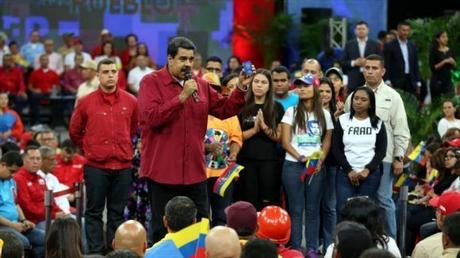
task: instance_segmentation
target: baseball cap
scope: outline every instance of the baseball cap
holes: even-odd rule
[[[297,85],[301,84],[302,83],[309,85],[314,85],[312,86],[318,87],[319,85],[319,81],[313,74],[309,73],[308,74],[301,76],[301,77],[294,80],[294,84]]]
[[[238,201],[231,205],[226,208],[225,211],[226,216],[227,226],[233,228],[239,233],[243,231],[251,234],[255,232],[257,227],[257,212],[255,208],[251,203],[243,201]]]
[[[97,68],[97,65],[95,61],[91,60],[88,60],[81,64],[81,66],[82,68],[95,70],[96,72]]]
[[[460,211],[460,192],[453,191],[449,191],[444,193],[438,197],[435,197],[430,200],[430,205],[436,208],[440,209],[441,213],[446,216],[454,213],[458,211]]]
[[[449,141],[447,141],[448,145],[452,147],[460,147],[460,138],[457,138],[453,139]]]
[[[339,77],[342,82],[343,80],[343,73],[339,68],[335,67],[332,67],[327,70],[326,69],[325,76],[328,77],[329,77],[330,74],[335,74]]]
[[[62,36],[69,37],[73,37],[74,35],[74,33],[72,32],[66,32],[62,34]]]

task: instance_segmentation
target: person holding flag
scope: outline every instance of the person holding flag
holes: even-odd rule
[[[305,234],[308,251],[308,257],[317,257],[317,250],[319,245],[320,215],[321,197],[325,182],[325,172],[322,165],[330,149],[333,124],[330,112],[324,110],[319,90],[319,80],[311,74],[307,74],[294,81],[300,101],[297,105],[287,109],[281,122],[282,147],[286,150],[286,155],[282,173],[282,182],[287,195],[289,210],[292,220],[291,242],[294,249],[300,250],[302,239],[302,214],[305,207]],[[314,169],[310,169],[315,164]]]
[[[355,196],[367,196],[372,199],[375,199],[380,182],[383,170],[381,164],[386,154],[387,142],[385,126],[381,119],[376,114],[375,95],[373,91],[367,87],[359,87],[353,93],[351,99],[351,107],[350,112],[341,115],[336,125],[333,143],[333,152],[341,168],[336,177],[337,207],[339,211],[345,204],[348,198]]]

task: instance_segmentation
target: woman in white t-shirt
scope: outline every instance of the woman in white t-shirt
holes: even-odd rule
[[[453,103],[453,101],[449,100],[447,100],[443,102],[443,111],[444,117],[439,121],[438,126],[438,132],[441,138],[442,138],[449,128],[460,128],[460,119],[455,118],[456,109]]]
[[[376,115],[375,95],[371,89],[367,87],[360,87],[354,91],[351,97],[351,108],[350,113],[346,113],[340,116],[336,124],[333,143],[333,153],[341,168],[336,175],[336,193],[337,209],[339,212],[349,197],[363,195],[374,199],[380,183],[381,175],[381,163],[386,154],[387,143],[386,132],[384,124]]]
[[[319,244],[319,235],[321,196],[324,190],[325,174],[322,164],[330,149],[333,124],[330,113],[323,109],[320,94],[318,88],[320,83],[312,74],[308,74],[294,81],[297,87],[297,93],[299,96],[299,103],[295,106],[291,107],[287,109],[282,120],[282,143],[283,147],[286,151],[286,155],[282,173],[282,182],[287,195],[289,206],[289,213],[292,219],[291,230],[291,238],[292,248],[300,250],[302,239],[302,215],[305,207],[305,235],[308,254],[312,255],[316,254]],[[309,157],[318,152],[322,152],[315,166],[308,170],[306,168],[306,163]]]

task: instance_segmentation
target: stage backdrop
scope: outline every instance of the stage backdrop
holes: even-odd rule
[[[21,44],[28,40],[28,36],[32,30],[38,29],[44,38],[54,38],[59,46],[61,42],[60,36],[65,32],[72,32],[81,37],[87,50],[91,49],[98,43],[100,31],[105,28],[112,32],[115,38],[115,44],[118,49],[124,47],[124,36],[130,33],[134,33],[138,35],[140,41],[147,43],[151,56],[161,65],[166,64],[166,53],[167,43],[170,38],[177,35],[183,35],[192,39],[196,44],[200,53],[205,57],[212,55],[217,55],[225,59],[231,54],[231,36],[233,21],[233,1],[229,0],[76,0],[0,0],[0,30],[7,34],[10,40],[16,40]]]

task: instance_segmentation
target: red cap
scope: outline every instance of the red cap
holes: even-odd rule
[[[456,138],[447,142],[449,146],[454,147],[460,147],[460,138]]]
[[[238,232],[242,230],[250,232],[255,232],[257,227],[257,212],[255,208],[251,203],[243,201],[238,201],[231,205],[226,208],[225,210],[227,226],[233,228]]]
[[[288,213],[283,209],[277,206],[267,206],[258,214],[258,225],[259,227],[256,235],[258,238],[270,240],[278,244],[284,245],[289,241],[291,233],[291,221]]]
[[[441,196],[432,198],[429,203],[430,203],[430,205],[439,209],[443,215],[449,215],[457,212],[460,211],[460,192],[453,191],[449,191],[442,194]]]

